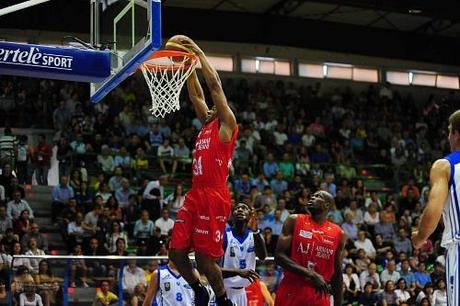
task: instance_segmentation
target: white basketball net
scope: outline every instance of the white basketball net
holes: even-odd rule
[[[197,64],[197,60],[196,57],[166,55],[157,58],[148,60],[144,63],[140,67],[149,88],[152,100],[152,106],[150,110],[155,117],[163,117],[167,114],[176,111],[180,109],[180,103],[179,99],[181,90],[187,79],[195,69]]]

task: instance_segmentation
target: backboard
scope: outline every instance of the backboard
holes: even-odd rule
[[[162,41],[161,28],[161,0],[127,0],[119,2],[127,3],[113,19],[113,40],[111,73],[109,77],[98,83],[91,83],[91,101],[96,103],[102,100],[107,94],[138,69],[139,65],[146,61],[152,53],[161,48]],[[91,41],[92,45],[100,45],[100,17],[105,13],[99,9],[102,2],[114,2],[116,1],[96,0],[91,0]],[[146,15],[146,22],[140,19],[145,18]],[[145,29],[139,25],[146,25]]]

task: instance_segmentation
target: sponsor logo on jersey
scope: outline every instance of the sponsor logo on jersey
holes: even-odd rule
[[[164,286],[165,284],[165,291],[170,291],[171,290],[171,286],[170,282],[165,282]]]
[[[327,235],[323,235],[322,237],[323,243],[333,245],[335,242],[335,238]]]
[[[195,147],[196,151],[205,150],[209,149],[210,143],[211,142],[211,138],[206,138],[202,139],[199,139],[196,143]]]
[[[195,233],[200,234],[208,235],[209,233],[209,231],[207,230],[195,228]]]
[[[210,219],[210,217],[209,216],[199,215],[198,217],[199,219],[209,221]]]
[[[215,219],[222,222],[226,222],[227,218],[224,216],[216,216]]]
[[[176,218],[175,223],[185,223],[185,220],[181,219],[177,219]]]
[[[311,239],[312,239],[313,235],[313,233],[309,231],[303,230],[301,228],[299,235],[304,238]]]
[[[318,234],[322,235],[325,233],[323,231],[312,229],[312,232]]]
[[[330,259],[334,252],[334,250],[323,246],[317,246],[316,249],[316,256],[323,259]]]
[[[304,245],[301,241],[298,246],[297,251],[303,254],[307,254],[307,255],[311,253],[311,245],[312,244],[308,243]]]

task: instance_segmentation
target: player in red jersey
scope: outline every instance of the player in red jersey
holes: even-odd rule
[[[333,197],[327,192],[319,191],[313,194],[307,205],[308,210],[310,214],[291,215],[285,222],[276,247],[275,256],[276,263],[284,268],[284,276],[276,293],[275,305],[286,306],[308,305],[313,306],[331,306],[330,296],[332,293],[335,306],[341,305],[343,280],[341,265],[342,261],[342,255],[346,239],[345,235],[340,227],[327,220],[328,211],[334,201]]]
[[[210,92],[214,106],[208,110],[200,83],[195,72],[191,75],[187,81],[188,92],[198,118],[203,124],[196,141],[192,167],[193,172],[192,187],[187,194],[183,207],[178,212],[173,230],[169,256],[176,266],[180,273],[191,286],[195,292],[195,305],[200,306],[208,305],[209,295],[193,272],[193,267],[188,255],[190,249],[194,250],[198,270],[206,276],[216,296],[217,305],[233,305],[227,297],[223,282],[222,273],[216,261],[223,255],[222,245],[225,226],[230,214],[231,199],[227,184],[235,143],[238,133],[238,127],[234,114],[227,103],[220,79],[216,71],[210,64],[203,51],[189,37],[181,36],[179,42],[198,56],[201,62],[203,75]]]

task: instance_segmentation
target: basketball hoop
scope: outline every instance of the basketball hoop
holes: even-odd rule
[[[196,67],[199,58],[193,54],[181,51],[171,50],[161,50],[156,52],[145,62],[140,67],[149,88],[152,100],[152,107],[150,110],[155,117],[163,117],[168,113],[176,111],[180,109],[180,103],[179,98],[181,90],[186,81]]]

